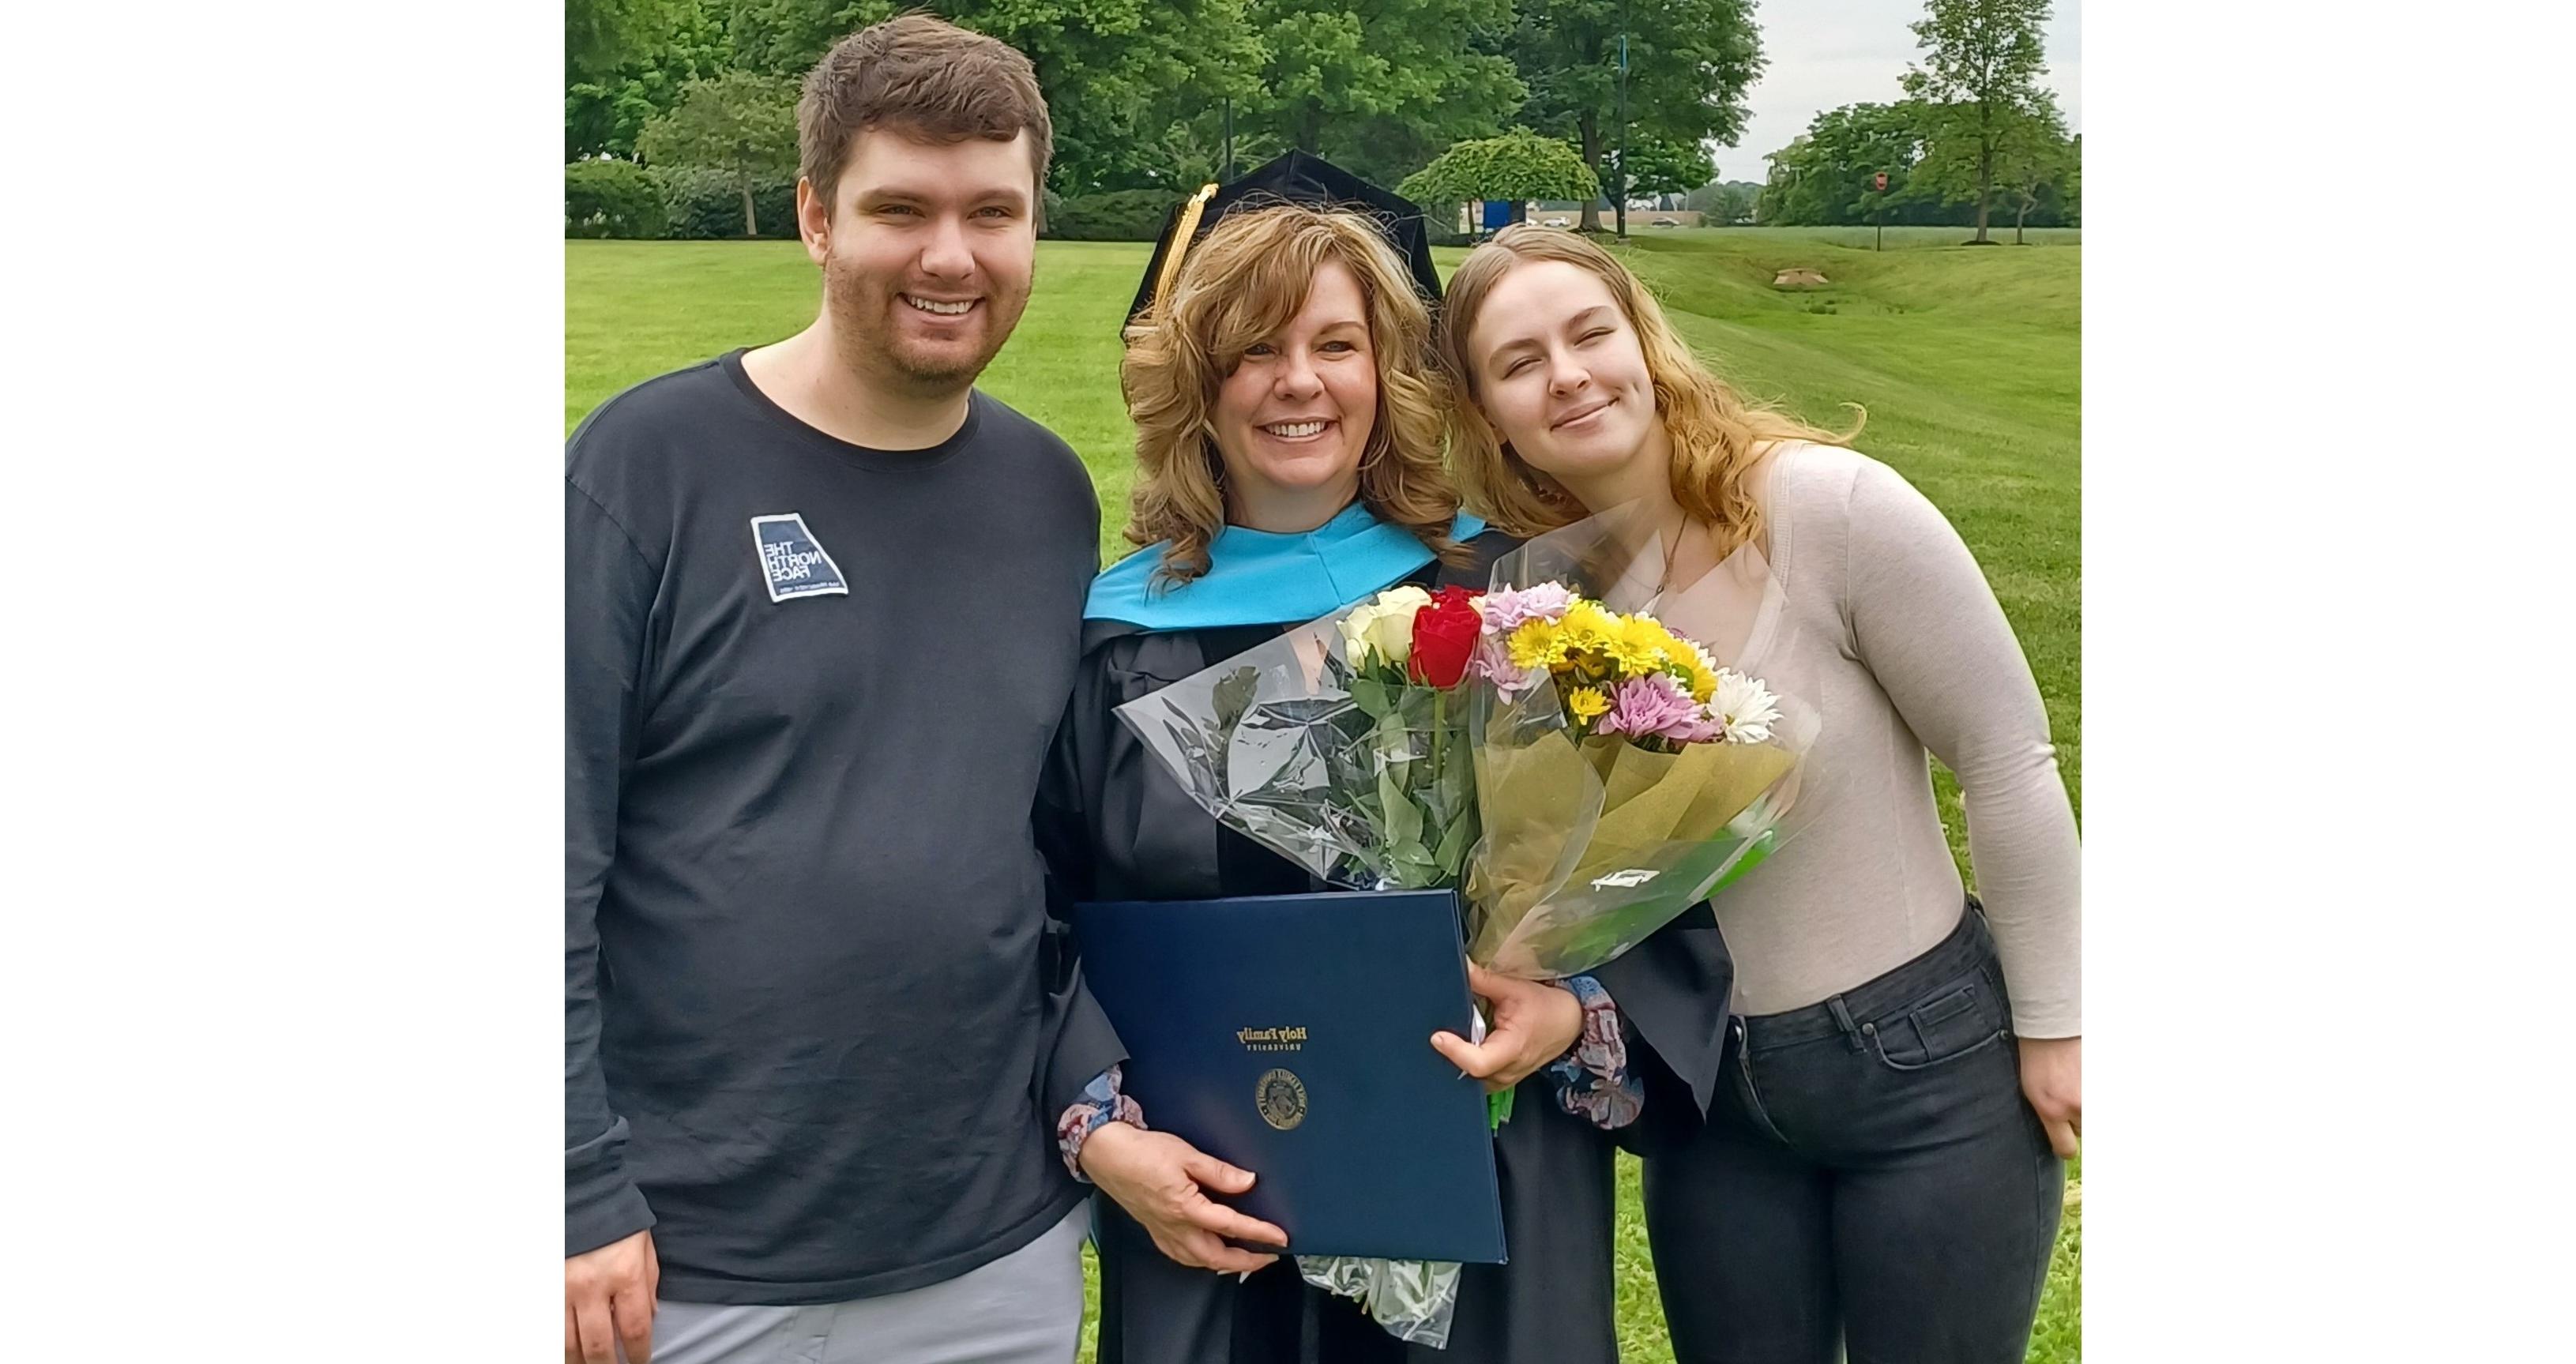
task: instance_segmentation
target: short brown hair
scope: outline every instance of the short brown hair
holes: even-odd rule
[[[1033,67],[1026,55],[994,38],[962,29],[930,15],[910,13],[861,29],[838,42],[806,76],[798,109],[800,173],[829,208],[854,140],[861,131],[887,127],[924,140],[953,143],[976,137],[1005,142],[1025,131],[1029,134],[1033,167],[1032,212],[1039,213],[1052,152],[1052,125]]]

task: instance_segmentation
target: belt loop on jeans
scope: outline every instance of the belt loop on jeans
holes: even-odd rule
[[[1857,1052],[1863,1049],[1863,1038],[1861,1030],[1855,1023],[1846,1004],[1844,996],[1838,994],[1829,998],[1826,1004],[1839,1029],[1844,1033],[1850,1050]]]

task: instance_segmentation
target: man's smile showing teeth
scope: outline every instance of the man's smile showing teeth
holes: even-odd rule
[[[924,299],[906,294],[902,296],[905,302],[917,310],[940,316],[962,316],[973,308],[975,300],[963,300],[951,302]]]
[[[1267,433],[1277,437],[1289,439],[1299,439],[1319,435],[1329,423],[1322,420],[1306,421],[1265,425],[1261,429]]]

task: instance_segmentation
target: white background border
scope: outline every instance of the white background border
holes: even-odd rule
[[[560,1326],[561,436],[561,30],[555,6],[480,0],[425,6],[139,3],[102,11],[51,1],[12,8],[0,111],[16,134],[5,260],[8,649],[5,1027],[9,1082],[8,1359],[545,1360]]]
[[[57,3],[17,14],[0,110],[25,135],[8,222],[10,737],[5,1022],[11,1058],[13,1358],[546,1359],[558,1312],[556,928],[561,384],[560,31],[552,8],[471,0],[437,7],[127,4],[106,24]],[[2499,1360],[2535,1357],[2565,1337],[2549,1311],[2569,1262],[2566,1109],[2571,730],[2567,393],[2566,21],[2537,6],[2409,8],[2160,0],[2086,14],[2086,791],[2092,1108],[2085,1184],[2093,1360]],[[2387,166],[2449,165],[2444,183],[2396,183]]]

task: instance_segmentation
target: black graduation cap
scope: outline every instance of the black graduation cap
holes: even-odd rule
[[[1168,266],[1174,270],[1186,247],[1176,252],[1175,243],[1185,235],[1189,246],[1204,238],[1227,213],[1290,203],[1355,212],[1370,221],[1409,268],[1418,294],[1435,309],[1441,298],[1440,282],[1430,255],[1426,220],[1420,206],[1307,152],[1292,150],[1225,185],[1209,185],[1171,211],[1126,319],[1133,323],[1155,301]]]

